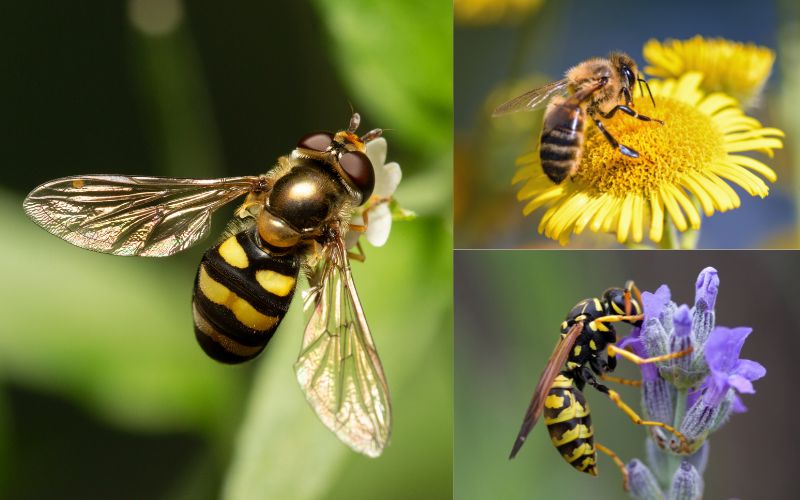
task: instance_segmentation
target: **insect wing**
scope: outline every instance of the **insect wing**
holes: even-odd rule
[[[211,212],[234,199],[258,187],[259,177],[238,177],[209,180],[115,175],[93,175],[60,178],[43,184],[32,191],[23,202],[24,210],[35,222],[51,233],[77,246],[95,251],[119,255],[168,256],[187,248],[206,235],[210,227]]]
[[[538,420],[543,410],[547,394],[567,359],[577,337],[583,329],[583,322],[578,322],[568,331],[566,335],[556,346],[547,364],[540,377],[511,452],[509,458],[514,458],[524,443],[526,438]]]
[[[492,115],[494,117],[520,111],[531,111],[536,109],[549,102],[550,98],[556,95],[565,95],[568,90],[568,79],[562,79],[529,91],[502,104],[495,109]]]
[[[388,388],[383,370],[355,289],[343,241],[338,240],[325,248],[326,256],[320,264],[322,270],[317,277],[310,277],[311,286],[304,306],[314,308],[305,331],[301,352],[295,366],[296,377],[310,404],[321,420],[342,441],[356,451],[371,457],[379,456],[388,442],[391,426],[391,408]]]

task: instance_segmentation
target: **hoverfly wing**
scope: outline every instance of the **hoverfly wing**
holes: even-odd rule
[[[519,432],[508,459],[513,459],[521,448],[530,432],[538,420],[543,410],[547,395],[554,381],[568,357],[577,337],[583,329],[583,322],[578,322],[569,330],[564,338],[557,344],[546,365],[539,379],[531,401],[527,409]]]
[[[536,109],[549,102],[550,98],[556,95],[565,95],[568,91],[568,79],[562,79],[534,89],[512,99],[502,104],[495,109],[492,116],[495,117],[520,111],[531,111]]]
[[[391,428],[391,406],[387,381],[354,286],[344,242],[339,237],[324,249],[325,255],[317,267],[318,273],[309,277],[310,288],[305,300],[305,307],[314,307],[305,331],[301,352],[295,365],[296,377],[308,401],[323,423],[343,442],[359,453],[372,457],[379,457],[388,442]]]
[[[60,178],[41,185],[32,191],[24,200],[23,207],[28,216],[49,232],[77,246],[100,252],[118,255],[167,256],[187,248],[206,235],[209,229],[212,212],[234,199],[257,188],[260,177],[250,176],[208,180],[116,175],[90,175]]]

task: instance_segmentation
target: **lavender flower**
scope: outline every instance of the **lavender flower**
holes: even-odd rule
[[[692,352],[686,356],[658,363],[642,365],[642,402],[647,418],[667,423],[678,429],[690,443],[690,451],[677,453],[677,438],[659,428],[654,427],[647,445],[647,465],[635,458],[627,464],[631,494],[636,499],[701,499],[704,487],[703,475],[709,454],[708,437],[722,426],[732,414],[747,411],[738,394],[755,394],[753,382],[766,375],[766,369],[759,363],[739,357],[745,341],[753,329],[745,327],[729,328],[716,326],[715,306],[720,283],[717,271],[710,267],[700,271],[695,287],[695,301],[692,307],[672,303],[669,288],[664,284],[653,293],[643,292],[644,321],[641,328],[637,328],[618,344],[642,357],[653,357],[692,348]]]

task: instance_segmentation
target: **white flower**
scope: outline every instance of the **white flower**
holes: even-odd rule
[[[366,143],[366,154],[369,158],[373,166],[375,174],[375,186],[371,196],[367,203],[354,210],[350,223],[354,225],[364,225],[363,211],[366,207],[368,214],[368,226],[366,232],[350,230],[345,236],[346,247],[350,248],[356,245],[362,233],[371,245],[376,247],[383,246],[389,238],[392,222],[392,214],[390,208],[390,202],[393,195],[402,178],[401,168],[397,162],[385,164],[387,153],[387,142],[382,136]]]

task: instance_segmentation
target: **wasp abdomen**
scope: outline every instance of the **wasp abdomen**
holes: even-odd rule
[[[289,308],[295,288],[299,269],[299,258],[294,253],[278,256],[270,254],[257,243],[256,231],[251,228],[230,237],[205,253],[201,262],[195,284],[193,296],[193,312],[196,337],[204,351],[212,358],[225,363],[238,363],[251,359],[260,353],[270,339]]]
[[[597,461],[593,438],[593,431],[589,408],[583,394],[573,386],[573,380],[565,376],[562,372],[554,381],[548,393],[543,411],[544,421],[550,434],[552,443],[567,462],[579,471],[597,475],[596,465]]]

